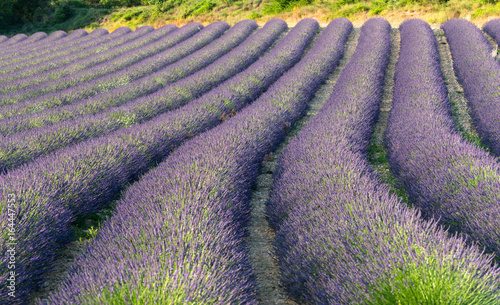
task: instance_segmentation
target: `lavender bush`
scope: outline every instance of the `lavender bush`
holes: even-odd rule
[[[48,37],[44,43],[36,47],[26,50],[16,50],[9,53],[6,53],[0,56],[0,67],[2,67],[35,58],[45,54],[59,50],[62,48],[68,48],[77,44],[80,43],[91,40],[103,35],[108,34],[108,31],[104,29],[98,29],[94,31],[89,35],[86,30],[81,29],[73,31],[69,36],[63,31],[58,31],[54,32]],[[52,36],[54,39],[49,40]]]
[[[494,19],[488,22],[483,25],[483,31],[484,31],[492,37],[497,43],[498,44],[500,44],[500,18],[498,19]]]
[[[337,63],[342,55],[343,46],[352,27],[348,19],[339,19],[332,22],[306,57],[282,77],[263,95],[240,113],[219,126],[195,138],[179,148],[154,170],[150,172],[128,190],[119,202],[116,213],[105,225],[78,261],[67,280],[51,300],[57,303],[96,304],[110,304],[121,298],[139,303],[153,302],[168,303],[255,304],[255,286],[243,241],[244,230],[249,211],[248,204],[251,187],[254,183],[263,157],[275,147],[284,136],[286,123],[293,122],[303,115],[311,96]],[[306,18],[295,27],[308,26],[311,37],[318,27],[317,22]],[[106,262],[106,253],[96,249],[109,248],[119,257],[121,264],[116,260]],[[166,290],[155,289],[159,283],[166,283]],[[110,281],[105,278],[105,274],[118,280]],[[133,240],[141,240],[141,250]],[[133,274],[153,275],[139,278]],[[167,275],[166,279],[155,274]],[[140,223],[148,218],[147,224]]]
[[[65,48],[58,50],[61,46],[57,44],[54,46],[57,50],[44,54],[30,54],[36,57],[34,58],[28,57],[20,61],[16,62],[0,67],[0,81],[5,82],[33,74],[40,73],[47,70],[66,64],[83,57],[89,56],[96,52],[99,48],[108,47],[108,44],[113,44],[119,41],[117,40],[111,41],[119,36],[132,32],[128,27],[122,27],[109,34],[107,30],[103,29],[97,29],[86,37],[91,39],[82,42],[74,46]],[[29,72],[31,68],[33,71]]]
[[[136,79],[148,76],[159,70],[164,71],[161,73],[172,75],[172,70],[164,70],[165,67],[205,46],[219,37],[230,27],[226,22],[214,22],[196,35],[188,39],[187,38],[193,35],[201,29],[203,25],[196,23],[192,23],[185,26],[169,36],[163,44],[178,44],[174,46],[138,62],[132,65],[89,81],[84,82],[80,84],[64,90],[40,96],[36,98],[10,105],[0,107],[0,117],[4,118],[37,112],[35,119],[30,116],[18,117],[11,123],[2,124],[4,131],[16,124],[12,130],[20,131],[30,129],[34,124],[37,128],[43,126],[43,121],[53,123],[58,121],[54,115],[49,121],[43,117],[49,113],[45,112],[43,114],[39,112],[45,108],[51,108],[71,104],[75,101],[87,98],[101,92],[105,92],[117,87],[126,85]],[[59,107],[55,112],[68,110],[68,108],[72,108],[76,111],[75,107],[67,107],[63,108]],[[191,70],[197,66],[193,64],[190,65]],[[87,100],[80,103],[88,103],[92,101]],[[172,77],[174,80],[178,73]],[[185,67],[188,62],[184,61]],[[84,73],[88,75],[91,71]],[[203,61],[198,58],[198,62]],[[177,69],[181,68],[178,64]],[[4,135],[9,132],[3,132]]]
[[[278,255],[282,281],[290,294],[300,303],[309,304],[495,304],[499,299],[498,287],[500,278],[500,270],[490,267],[491,257],[484,257],[474,248],[466,248],[462,239],[449,236],[432,222],[423,222],[415,210],[410,210],[383,185],[368,164],[367,152],[373,127],[376,122],[382,95],[384,76],[390,53],[390,24],[381,19],[371,19],[363,25],[355,53],[342,72],[326,105],[289,143],[280,157],[267,211],[272,225],[276,230],[275,250]]]
[[[96,45],[89,50],[85,50],[77,53],[75,57],[72,54],[33,66],[19,71],[15,71],[2,76],[0,78],[4,83],[0,85],[0,102],[4,105],[5,92],[16,91],[27,86],[31,86],[36,85],[48,80],[53,80],[106,61],[114,58],[130,50],[143,45],[147,43],[143,37],[147,35],[149,39],[155,39],[151,37],[154,28],[150,26],[143,26],[135,31],[115,37],[107,43],[103,45]],[[128,32],[127,28],[123,28],[122,32]],[[129,47],[123,50],[124,45]]]
[[[466,233],[471,240],[486,248],[488,252],[500,253],[500,222],[499,218],[500,186],[500,164],[497,159],[491,156],[480,148],[462,138],[454,125],[451,115],[451,105],[448,99],[446,87],[440,69],[437,43],[429,26],[421,21],[415,20],[401,24],[402,45],[400,58],[396,70],[393,108],[388,122],[387,133],[387,140],[389,163],[393,171],[407,191],[411,200],[422,212],[424,217],[439,219],[439,223],[455,231]]]
[[[8,52],[2,52],[2,55],[0,55],[0,65],[4,65],[12,62],[17,59],[21,58],[25,55],[31,53],[37,53],[52,45],[57,44],[67,43],[76,38],[80,38],[89,34],[84,30],[80,29],[80,30],[73,31],[70,35],[63,31],[56,31],[52,33],[48,37],[44,32],[45,38],[40,40],[36,44],[32,44],[28,47],[16,49]]]
[[[13,36],[7,40],[0,46],[0,50],[2,51],[7,50],[14,45],[21,42],[26,39],[27,39],[27,36],[24,34],[18,34]]]
[[[10,52],[14,50],[27,49],[32,48],[30,47],[36,46],[43,40],[47,38],[48,36],[46,33],[42,32],[37,32],[28,37],[24,38],[25,34],[19,34],[12,37],[12,44],[2,49],[2,52]]]
[[[0,171],[19,165],[35,157],[46,154],[59,148],[126,127],[148,120],[157,115],[181,106],[219,84],[247,67],[249,63],[255,61],[272,43],[281,31],[281,27],[272,24],[238,46],[246,38],[257,28],[257,24],[252,20],[246,20],[239,23],[229,30],[226,36],[198,57],[195,61],[207,67],[185,79],[156,93],[137,100],[132,101],[122,106],[109,109],[97,115],[87,115],[76,120],[63,122],[35,130],[19,133],[4,139],[1,144]],[[157,75],[153,74],[143,82],[134,85],[135,93],[141,92],[146,93],[153,92],[161,88]],[[129,99],[134,97],[130,90],[125,92],[125,97]],[[102,98],[94,106],[99,107],[104,107]],[[112,100],[116,103],[119,98],[115,95]],[[193,63],[191,55],[187,61]],[[231,50],[226,56],[220,57]]]
[[[225,99],[230,100],[237,106],[239,101],[243,102],[249,98],[245,96],[232,98],[229,94],[241,93],[245,89],[255,93],[255,88],[258,84],[262,93],[272,81],[272,77],[264,78],[268,82],[256,83],[243,82],[248,79],[244,77],[241,83],[229,83],[235,87],[221,86],[218,93],[212,94],[212,99],[222,97],[218,108],[211,105],[207,108],[212,110],[213,115],[209,116],[200,103],[198,108],[186,108],[173,114],[166,114],[150,122],[126,129],[120,132],[59,151],[55,154],[39,160],[0,177],[2,198],[12,191],[18,195],[16,215],[24,215],[18,220],[17,236],[20,242],[19,249],[31,249],[18,255],[17,267],[20,275],[18,288],[20,302],[25,298],[43,282],[43,274],[52,268],[51,264],[56,257],[56,251],[71,235],[71,223],[77,217],[87,215],[96,211],[113,199],[131,178],[148,169],[149,165],[159,161],[184,140],[206,128],[219,122],[224,113],[229,114],[232,108],[224,103]],[[288,39],[276,47],[277,51],[266,57],[266,63],[281,62],[281,66],[277,66],[276,79],[290,61],[296,61],[316,30],[312,25],[303,23],[298,25]],[[287,26],[283,21],[274,20],[269,22],[249,42],[245,48],[234,49],[240,52],[253,46],[259,47],[258,41],[264,44],[270,34],[276,38]],[[7,235],[3,235],[1,250],[6,250]],[[295,54],[292,59],[281,57],[288,52]],[[7,293],[6,288],[2,288],[1,295],[6,297]],[[262,71],[261,65],[252,76]],[[5,281],[6,275],[2,274],[0,280]],[[255,22],[250,21],[245,23],[256,26]],[[204,103],[213,103],[213,99]],[[266,45],[271,45],[272,39]],[[8,201],[2,199],[2,204]],[[33,187],[27,188],[30,183]],[[2,266],[6,264],[4,259]]]
[[[484,34],[474,25],[467,20],[459,19],[451,19],[442,25],[448,41],[453,59],[453,65],[458,79],[464,90],[464,94],[468,101],[470,106],[472,119],[478,133],[484,142],[491,150],[494,155],[500,156],[500,113],[500,66],[492,55],[492,48]]]
[[[4,84],[3,88],[14,88],[15,92],[11,93],[6,97],[2,97],[2,100],[14,100],[18,101],[34,97],[51,92],[62,90],[81,83],[92,80],[100,76],[122,69],[172,46],[172,42],[170,39],[177,27],[173,25],[166,25],[149,33],[138,39],[128,44],[121,46],[112,52],[100,53],[97,57],[74,63],[68,67],[64,67],[56,72],[52,71],[45,76],[37,75],[31,78],[26,78],[15,82],[11,82]],[[27,83],[31,85],[29,88],[24,88]],[[10,92],[13,89],[5,89]],[[36,82],[40,85],[34,86]],[[31,82],[36,79],[35,83]]]
[[[9,39],[8,37],[4,35],[0,35],[0,48],[5,44],[3,43]]]

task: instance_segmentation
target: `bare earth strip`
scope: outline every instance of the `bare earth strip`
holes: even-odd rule
[[[446,84],[448,92],[448,97],[452,106],[453,112],[453,119],[458,129],[464,138],[477,145],[485,149],[487,148],[482,144],[479,136],[472,123],[472,119],[470,115],[470,109],[468,105],[468,101],[466,100],[462,86],[459,83],[456,77],[453,66],[453,61],[448,43],[445,35],[443,29],[435,29],[434,34],[438,42],[438,48],[441,68],[444,80]]]
[[[74,260],[78,255],[82,254],[91,238],[87,237],[88,238],[82,238],[82,242],[76,240],[66,244],[58,253],[60,258],[55,262],[53,271],[47,274],[47,279],[41,288],[32,294],[30,304],[38,304],[36,300],[41,300],[44,304],[48,302],[48,296],[56,291],[59,284],[64,280],[70,269]],[[86,224],[80,229],[87,233],[92,227],[95,237],[95,233],[98,230],[99,222],[103,222],[108,216],[112,215],[115,202],[113,202],[109,206],[102,209],[102,211],[94,215],[87,217],[84,221]],[[289,28],[283,32],[263,55],[263,56],[270,52],[288,33],[293,28]],[[256,31],[260,30],[263,27],[258,27]]]
[[[397,185],[397,181],[391,172],[387,160],[387,153],[384,142],[388,119],[392,106],[394,83],[395,68],[399,57],[400,47],[400,32],[398,28],[391,28],[391,52],[388,64],[384,78],[384,83],[382,99],[378,119],[372,134],[368,155],[369,161],[373,169],[380,177],[383,182],[391,186],[391,190],[399,196],[404,202],[408,203],[408,196],[405,190]]]
[[[273,181],[273,177],[277,162],[277,157],[288,143],[296,134],[324,105],[333,90],[333,88],[341,72],[353,54],[356,47],[360,32],[360,28],[355,28],[351,33],[347,42],[344,48],[344,56],[340,61],[339,65],[319,89],[311,102],[307,114],[293,126],[283,142],[279,146],[274,153],[268,154],[264,160],[253,192],[250,204],[251,208],[251,218],[248,237],[246,238],[246,242],[249,248],[250,259],[255,273],[258,292],[258,300],[260,304],[268,305],[273,304],[297,304],[288,297],[281,284],[277,260],[273,246],[273,242],[275,238],[275,233],[268,224],[266,217],[265,208],[269,198],[269,194]],[[315,39],[320,35],[318,34]]]
[[[490,35],[483,31],[483,33],[486,37],[488,40],[488,41],[493,49],[492,56],[493,58],[494,56],[497,61],[500,61],[500,54],[498,49],[498,45],[496,42]]]

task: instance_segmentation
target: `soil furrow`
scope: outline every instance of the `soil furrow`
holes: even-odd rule
[[[373,130],[368,155],[369,161],[373,169],[379,176],[383,182],[391,186],[391,191],[398,195],[405,203],[408,203],[408,196],[405,190],[398,185],[396,178],[392,174],[387,159],[387,152],[384,142],[388,119],[392,108],[392,104],[394,87],[394,79],[396,64],[399,58],[400,46],[400,31],[396,28],[391,28],[391,52],[388,65],[385,73],[382,100],[380,106],[380,111],[378,116],[378,120]]]
[[[490,35],[483,31],[484,36],[485,35],[493,50],[492,53],[492,57],[496,57],[494,58],[498,61],[500,61],[500,54],[498,49],[498,45],[496,42]]]
[[[339,64],[323,85],[319,88],[311,102],[306,116],[294,124],[288,133],[285,139],[274,152],[267,155],[264,160],[252,194],[252,198],[250,202],[251,210],[251,219],[249,229],[249,235],[246,240],[249,249],[250,259],[252,265],[255,273],[258,291],[258,299],[260,304],[270,305],[271,304],[296,304],[286,293],[281,284],[279,270],[273,244],[275,237],[275,232],[271,228],[266,218],[265,211],[273,181],[273,176],[277,162],[277,157],[288,143],[291,138],[319,111],[328,99],[341,72],[351,57],[355,50],[360,32],[360,28],[355,28],[351,33],[347,42],[344,48],[344,55]],[[315,38],[319,38],[319,33]]]

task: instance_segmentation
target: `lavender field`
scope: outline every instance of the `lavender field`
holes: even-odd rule
[[[371,18],[358,29],[347,19],[338,17],[322,28],[315,19],[303,19],[293,27],[276,18],[261,26],[249,19],[231,26],[224,22],[130,29],[43,33],[0,38],[0,196],[1,218],[0,304],[458,304],[500,304],[500,64],[497,53],[500,36],[500,19],[489,21],[481,29],[464,19],[450,19],[438,28],[417,19],[405,20],[397,29],[381,18]]]

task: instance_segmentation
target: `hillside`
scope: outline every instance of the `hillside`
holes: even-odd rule
[[[15,13],[16,0],[6,0],[14,3],[14,12],[8,17],[5,9],[0,14],[0,34],[10,36],[20,33],[30,34],[41,31],[48,33],[58,30],[70,31],[83,28],[89,31],[101,27],[111,31],[124,25],[133,29],[145,25],[152,25],[156,28],[166,24],[182,25],[195,21],[205,25],[215,21],[225,21],[232,24],[245,19],[253,19],[261,25],[273,18],[282,19],[292,26],[304,18],[315,18],[323,27],[335,17],[348,17],[357,27],[373,16],[380,16],[387,20],[395,27],[407,18],[419,18],[431,24],[439,24],[451,18],[464,18],[480,26],[487,21],[500,16],[500,4],[498,0],[358,0],[156,0],[58,0],[50,2],[46,0],[36,0],[24,1],[24,7],[18,7]],[[31,8],[27,6],[31,3]]]

